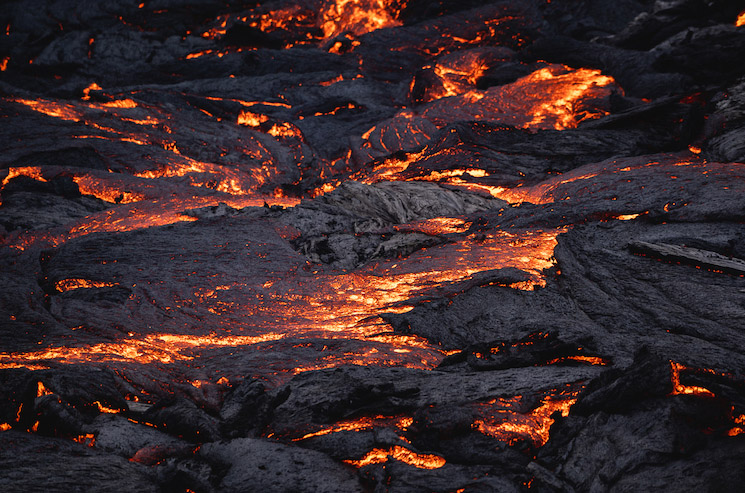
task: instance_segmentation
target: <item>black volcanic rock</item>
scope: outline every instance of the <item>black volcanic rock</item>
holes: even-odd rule
[[[733,0],[371,1],[103,1],[36,0],[5,2],[0,17],[0,491],[355,491],[394,492],[738,490],[743,480],[745,420],[745,279],[745,167],[745,31],[741,3]]]
[[[219,439],[218,421],[204,411],[198,408],[193,402],[186,400],[179,400],[174,402],[163,402],[152,407],[143,414],[142,419],[151,424],[172,434],[193,442],[210,442]]]
[[[91,489],[107,492],[134,490],[146,492],[155,492],[159,491],[145,467],[130,462],[123,458],[99,452],[85,445],[62,439],[45,437],[13,431],[0,432],[2,443],[0,454],[0,463],[4,472],[0,476],[0,486],[9,491],[24,489],[30,490],[41,488],[53,491]]]
[[[247,438],[240,438],[226,442],[221,442],[205,445],[199,451],[199,456],[212,463],[227,467],[227,472],[221,479],[218,487],[219,491],[246,491],[246,489],[259,489],[267,491],[330,492],[346,492],[363,491],[354,470],[334,462],[327,456],[319,452],[292,447],[269,441]]]

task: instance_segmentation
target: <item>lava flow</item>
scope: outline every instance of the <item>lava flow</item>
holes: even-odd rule
[[[650,491],[675,483],[680,490],[736,490],[745,480],[745,360],[742,327],[745,286],[745,67],[745,13],[733,2],[624,2],[592,8],[570,1],[277,0],[270,2],[92,2],[11,0],[3,9],[0,49],[0,260],[0,446],[0,490],[275,491]]]

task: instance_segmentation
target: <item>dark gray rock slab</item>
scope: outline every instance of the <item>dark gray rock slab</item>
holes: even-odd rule
[[[223,464],[227,471],[219,483],[219,491],[257,491],[282,492],[286,491],[311,492],[345,492],[364,491],[353,468],[339,464],[322,453],[269,441],[247,438],[241,438],[226,442],[206,443],[198,452],[199,456],[211,463]]]
[[[146,468],[120,457],[100,452],[85,445],[62,439],[45,437],[12,431],[0,432],[0,462],[3,472],[0,476],[0,486],[7,491],[19,491],[41,489],[48,491],[82,491],[95,489],[104,492],[134,491],[157,492],[161,490],[147,472]]]

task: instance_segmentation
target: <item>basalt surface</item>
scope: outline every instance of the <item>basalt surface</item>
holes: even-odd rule
[[[141,0],[95,1],[7,1],[0,16],[0,489],[7,491],[317,492],[736,491],[745,481],[745,49],[745,13],[740,2],[724,0],[516,1],[323,0],[248,2]]]

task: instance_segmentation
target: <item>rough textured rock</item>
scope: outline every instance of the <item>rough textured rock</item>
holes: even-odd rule
[[[0,485],[7,491],[33,490],[41,488],[52,491],[76,491],[93,489],[110,492],[129,490],[148,492],[156,492],[160,489],[155,485],[146,468],[120,457],[104,454],[84,445],[67,440],[45,437],[12,431],[0,433],[3,445],[0,457],[3,473],[0,477]]]
[[[0,12],[0,491],[372,491],[377,492],[738,490],[742,482],[745,426],[745,279],[741,277],[745,253],[745,18],[738,0],[620,0],[372,1],[301,0],[290,2],[13,0]]]
[[[228,469],[218,487],[220,491],[284,491],[291,490],[301,492],[346,492],[363,491],[353,469],[337,464],[323,454],[267,441],[248,438],[241,438],[222,443],[207,444],[200,449],[199,455],[209,462],[224,464]]]

